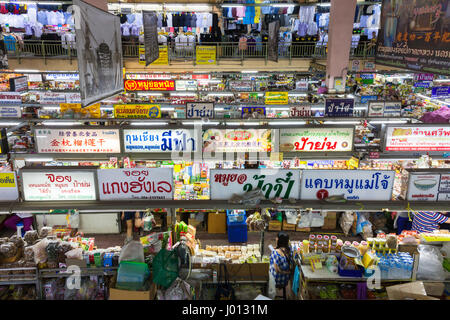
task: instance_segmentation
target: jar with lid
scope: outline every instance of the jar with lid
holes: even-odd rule
[[[317,235],[316,238],[318,241],[324,240],[323,239],[322,235]]]
[[[330,237],[328,235],[324,235],[323,237],[324,243],[329,244]]]
[[[331,245],[332,245],[336,246],[337,242],[337,237],[335,236],[331,236]]]
[[[352,246],[358,249],[359,247],[359,242],[355,241],[352,243]]]
[[[323,244],[321,243],[317,245],[317,248],[316,253],[323,253]]]
[[[325,253],[329,253],[329,243],[324,241],[323,248],[323,252]]]
[[[312,247],[313,246],[316,244],[316,239],[315,235],[311,234],[310,233],[309,240],[310,243]]]
[[[368,243],[366,241],[362,241],[359,246],[358,248],[360,252],[361,256],[364,256],[367,251],[369,247],[368,248]]]
[[[344,246],[351,246],[352,243],[349,241],[345,241],[344,244]]]
[[[339,252],[337,253],[341,252],[341,249],[344,244],[342,240],[338,239],[336,243],[336,252]]]
[[[330,248],[329,252],[332,253],[336,253],[337,250],[335,245],[331,245]]]

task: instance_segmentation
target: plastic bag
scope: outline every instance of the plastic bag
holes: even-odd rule
[[[154,216],[150,212],[146,212],[143,217],[143,222],[144,222],[143,226],[143,230],[146,231],[150,231],[152,230],[152,226],[154,221]]]
[[[312,213],[309,211],[305,211],[300,214],[300,218],[298,224],[297,223],[298,228],[306,228],[311,226],[312,220]]]
[[[83,250],[81,248],[78,248],[71,250],[65,253],[65,256],[69,259],[73,259],[82,260],[83,258]]]
[[[192,298],[190,292],[190,285],[186,282],[179,278],[177,278],[172,284],[165,292],[164,297],[165,300],[192,300]]]
[[[417,280],[434,280],[441,281],[445,280],[446,275],[443,266],[443,257],[441,253],[438,248],[431,245],[418,245],[419,257],[419,264],[417,274]]]
[[[47,245],[49,241],[45,238],[41,240],[32,247],[34,252],[34,260],[36,264],[43,263],[47,261]]]
[[[30,245],[33,245],[36,240],[38,240],[38,234],[36,230],[30,230],[26,232],[23,239]]]
[[[39,236],[40,238],[44,238],[48,236],[52,232],[52,228],[50,227],[42,227],[40,231]]]
[[[68,226],[70,228],[76,229],[80,227],[79,226],[80,218],[78,210],[71,210],[67,216]]]
[[[274,276],[269,272],[269,278],[268,293],[268,297],[273,300],[275,298],[276,294],[276,284]]]
[[[122,249],[120,253],[119,259],[119,263],[123,261],[128,261],[139,262],[144,263],[144,249],[142,245],[139,241],[131,241],[125,245]]]
[[[342,230],[346,236],[348,236],[353,224],[354,220],[354,213],[350,211],[346,211],[341,215],[340,224]]]
[[[178,276],[179,271],[178,264],[178,256],[176,252],[167,250],[168,249],[161,249],[155,257],[153,261],[152,267],[153,277],[153,282],[166,288],[170,287],[175,280]]]

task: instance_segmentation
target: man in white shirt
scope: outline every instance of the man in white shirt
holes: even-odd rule
[[[9,229],[16,230],[17,230],[17,224],[21,222],[23,223],[23,227],[22,230],[26,232],[27,231],[32,230],[33,219],[33,215],[29,213],[19,212],[15,214],[14,214],[7,218],[4,222],[4,226]]]

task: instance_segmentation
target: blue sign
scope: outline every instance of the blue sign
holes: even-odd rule
[[[325,116],[330,117],[351,117],[353,114],[354,103],[354,99],[326,99],[325,110]]]
[[[450,86],[447,86],[443,87],[436,87],[432,88],[432,93],[431,97],[439,97],[450,96]]]
[[[248,116],[254,113],[255,112],[257,112],[259,115],[266,116],[266,108],[264,107],[242,107],[241,113],[241,117],[244,118],[246,117],[244,116]]]
[[[366,96],[361,96],[361,103],[367,103],[369,101],[376,101],[378,97],[375,95],[364,95]]]
[[[414,87],[427,88],[429,88],[431,86],[431,82],[427,81],[423,81],[421,82],[416,82],[414,85]]]

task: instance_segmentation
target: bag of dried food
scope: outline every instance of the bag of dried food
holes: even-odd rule
[[[34,253],[34,260],[36,264],[43,263],[45,263],[47,260],[47,245],[49,241],[45,238],[44,238],[34,245],[32,246]]]

